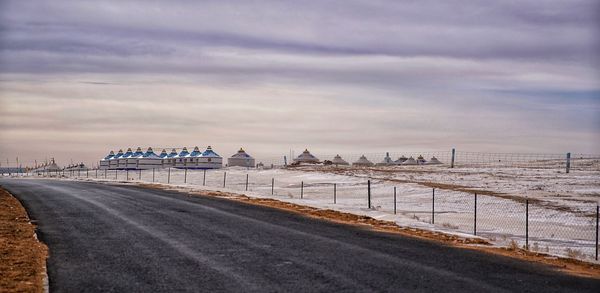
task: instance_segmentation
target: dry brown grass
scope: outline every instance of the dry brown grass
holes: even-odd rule
[[[35,226],[31,224],[25,210],[17,199],[1,188],[0,189],[0,292],[43,292],[44,288],[45,266],[47,255],[47,247],[34,237],[35,230]]]

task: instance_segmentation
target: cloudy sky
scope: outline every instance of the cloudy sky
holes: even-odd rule
[[[600,149],[600,6],[599,0],[439,1],[76,1],[0,1],[0,162],[19,156],[23,162],[55,157],[64,164],[70,160],[92,162],[112,149],[141,146],[171,147],[212,145],[223,155],[229,155],[242,145],[256,156],[280,155],[307,147],[317,152],[334,153],[451,149],[503,152],[598,153]]]

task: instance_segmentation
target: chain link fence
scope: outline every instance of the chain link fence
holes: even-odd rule
[[[440,230],[450,233],[470,234],[484,237],[499,245],[574,258],[589,261],[598,261],[598,205],[591,203],[571,203],[568,208],[563,209],[540,200],[517,197],[507,198],[497,196],[430,188],[414,183],[401,183],[384,180],[331,174],[324,180],[321,174],[277,169],[267,170],[236,168],[217,170],[187,170],[170,168],[151,170],[118,170],[60,171],[42,173],[38,176],[101,179],[134,182],[175,184],[195,187],[225,188],[230,191],[243,193],[248,192],[277,199],[300,201],[304,204],[325,208],[332,208],[355,213],[375,211],[380,213],[395,216],[394,220],[400,224],[414,225],[420,223],[422,228]]]

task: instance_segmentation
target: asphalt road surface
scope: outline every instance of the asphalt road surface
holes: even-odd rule
[[[32,179],[0,179],[0,184],[23,203],[33,220],[37,221],[40,239],[49,246],[48,273],[51,292],[167,292],[182,291],[205,292],[310,292],[315,291],[338,292],[396,292],[415,291],[438,292],[498,292],[502,291],[535,292],[600,292],[600,281],[558,273],[544,266],[474,251],[450,247],[439,243],[322,221],[274,209],[217,198],[187,195],[182,193],[134,187],[84,182]]]

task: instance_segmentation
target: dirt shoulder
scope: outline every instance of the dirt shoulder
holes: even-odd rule
[[[311,217],[338,223],[348,224],[378,231],[441,242],[447,245],[489,253],[546,265],[553,269],[566,273],[586,277],[600,279],[600,265],[572,259],[557,257],[516,248],[509,248],[495,247],[482,238],[465,238],[454,235],[439,232],[399,226],[393,222],[374,219],[370,217],[330,210],[326,210],[280,201],[274,199],[254,198],[243,195],[217,191],[200,191],[198,192],[187,192],[193,195],[211,196],[220,197],[256,205],[266,206],[304,215]],[[156,184],[139,184],[146,188],[172,189],[167,186]]]
[[[0,187],[0,292],[44,292],[44,280],[46,273],[46,259],[48,255],[47,247],[36,239],[35,234],[35,225],[31,224],[26,211],[17,199]]]

